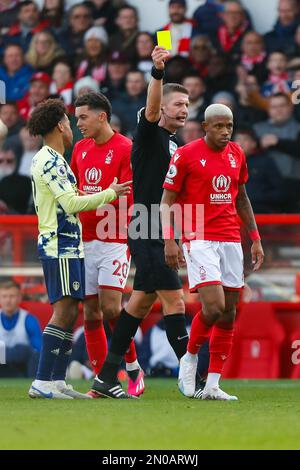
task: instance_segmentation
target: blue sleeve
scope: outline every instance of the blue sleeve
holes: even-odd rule
[[[29,338],[32,348],[39,352],[40,352],[41,348],[42,340],[42,334],[40,325],[37,319],[32,315],[27,315],[25,322],[25,328]]]

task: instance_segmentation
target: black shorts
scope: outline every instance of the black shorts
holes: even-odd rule
[[[135,240],[129,239],[128,242],[132,258],[134,262],[136,269],[133,286],[134,290],[143,291],[146,293],[153,293],[158,290],[176,290],[182,288],[182,283],[177,273],[166,265],[165,261],[164,250],[164,243],[160,240],[145,240],[139,239]]]

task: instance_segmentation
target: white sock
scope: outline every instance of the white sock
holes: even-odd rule
[[[187,351],[185,355],[185,357],[188,361],[193,362],[197,360],[198,359],[198,355],[196,354],[192,354]]]
[[[128,371],[132,371],[140,368],[140,366],[138,362],[138,360],[133,361],[135,362],[130,363],[126,363],[126,370]]]
[[[219,381],[221,377],[221,374],[215,373],[208,373],[207,379],[206,382],[205,388],[208,389],[216,387],[220,386],[219,385]]]

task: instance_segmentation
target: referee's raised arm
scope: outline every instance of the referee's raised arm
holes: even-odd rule
[[[150,122],[156,122],[160,119],[161,111],[162,100],[163,90],[163,81],[165,65],[165,62],[170,56],[169,52],[165,49],[156,45],[152,53],[153,66],[152,71],[152,77],[148,87],[147,99],[146,104],[145,115],[146,119]]]

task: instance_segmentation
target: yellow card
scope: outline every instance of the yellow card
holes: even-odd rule
[[[165,31],[157,31],[157,40],[158,46],[163,47],[167,50],[170,51],[172,50],[172,47],[171,34],[169,30]]]

